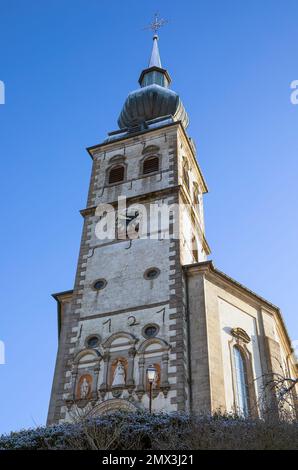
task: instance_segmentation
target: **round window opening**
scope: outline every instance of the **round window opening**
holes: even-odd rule
[[[100,290],[104,289],[107,283],[108,282],[104,279],[100,279],[96,281],[95,281],[93,285],[93,288],[96,290]]]
[[[160,274],[160,270],[157,268],[151,268],[147,270],[144,275],[145,279],[150,280],[156,279],[159,275]]]
[[[158,332],[158,330],[157,326],[153,325],[148,325],[150,326],[145,327],[144,331],[144,335],[148,338],[150,338],[156,336]]]
[[[93,348],[97,347],[100,341],[99,342],[99,337],[97,336],[92,336],[87,339],[87,345],[89,348]]]

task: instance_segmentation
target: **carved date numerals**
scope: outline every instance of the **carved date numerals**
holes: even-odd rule
[[[158,313],[156,314],[161,313],[162,315],[162,321],[164,324],[165,320],[165,315],[166,311],[165,307],[163,308],[155,313]]]
[[[112,323],[111,319],[106,320],[104,323],[103,321],[103,325],[108,325],[108,330],[109,334],[111,331],[111,323]]]
[[[129,316],[127,320],[127,324],[128,326],[132,326],[139,325],[139,323],[136,318],[135,316]]]

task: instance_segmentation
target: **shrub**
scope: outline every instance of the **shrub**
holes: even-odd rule
[[[90,419],[82,419],[78,422],[72,424],[68,423],[31,429],[0,436],[0,449],[24,449],[28,450],[57,449],[83,449],[105,450],[144,449],[161,450],[232,449],[298,449],[298,423],[272,420],[243,419],[236,416],[218,414],[213,416],[206,415],[192,416],[182,413],[166,413],[150,414],[144,411],[135,413],[118,411]]]

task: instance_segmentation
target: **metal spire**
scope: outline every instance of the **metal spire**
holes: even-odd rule
[[[145,28],[146,29],[150,29],[154,32],[153,41],[153,46],[150,60],[149,64],[149,68],[154,66],[157,67],[161,68],[161,62],[158,45],[158,38],[157,31],[168,22],[164,19],[159,17],[158,13],[155,13],[154,19],[152,23]]]
[[[149,64],[149,68],[155,66],[160,68],[162,67],[161,62],[158,45],[158,36],[156,35],[154,35],[153,40],[153,46],[150,60]]]

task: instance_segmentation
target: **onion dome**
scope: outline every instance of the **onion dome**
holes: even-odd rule
[[[156,119],[170,116],[176,121],[181,121],[182,125],[186,128],[189,122],[188,116],[178,94],[169,88],[171,79],[166,69],[162,68],[158,45],[158,36],[155,34],[153,38],[153,46],[148,68],[144,69],[141,74],[139,80],[140,88],[130,93],[127,98],[124,104],[118,120],[119,129],[127,129],[136,128],[143,125],[148,121]]]

